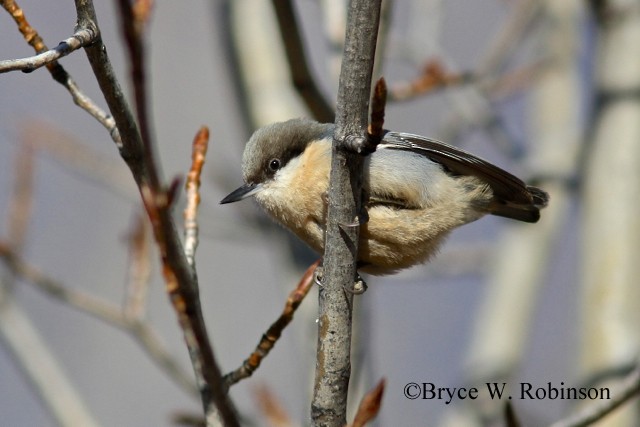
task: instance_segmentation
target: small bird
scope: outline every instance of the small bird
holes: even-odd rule
[[[361,225],[358,256],[358,270],[375,275],[385,275],[428,261],[451,230],[489,214],[531,223],[537,222],[540,216],[539,209],[547,205],[549,195],[539,188],[528,186],[518,178],[484,160],[458,148],[425,137],[401,132],[385,131],[375,151],[365,158],[363,182],[364,200],[368,221]],[[221,205],[253,196],[268,214],[322,255],[324,249],[330,165],[334,124],[322,124],[309,119],[299,118],[258,128],[245,147],[242,162],[244,184],[223,199]]]

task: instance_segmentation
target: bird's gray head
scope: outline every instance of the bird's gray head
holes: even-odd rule
[[[287,121],[276,123],[258,129],[251,137],[245,148],[242,161],[243,180],[248,184],[255,184],[264,182],[272,177],[281,168],[285,166],[289,161],[302,153],[310,142],[330,136],[332,132],[332,125],[322,124],[312,120],[303,118],[298,118]]]
[[[243,154],[242,165],[243,177],[245,184],[224,198],[221,203],[231,203],[253,195],[260,190],[261,185],[274,177],[279,170],[286,166],[290,160],[300,155],[312,141],[332,137],[334,124],[322,124],[306,118],[297,118],[286,121],[271,124],[255,131],[246,146]]]

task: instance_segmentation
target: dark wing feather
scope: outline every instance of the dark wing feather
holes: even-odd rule
[[[500,168],[474,155],[463,150],[439,141],[412,134],[393,132],[387,132],[378,148],[407,150],[423,155],[434,161],[443,165],[447,170],[456,175],[469,175],[474,176],[485,182],[491,187],[497,202],[503,205],[492,213],[530,222],[538,221],[539,213],[539,208],[544,207],[548,199],[547,193],[535,187],[528,186],[520,179]]]

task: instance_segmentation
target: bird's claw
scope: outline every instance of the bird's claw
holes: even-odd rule
[[[360,295],[367,291],[368,286],[365,281],[361,277],[357,272],[353,283],[349,286],[345,285],[343,287],[344,291],[353,295]],[[314,272],[314,281],[320,288],[324,288],[323,277],[324,272],[322,266],[317,266]]]
[[[320,288],[324,288],[324,286],[322,282],[323,280],[323,268],[322,266],[318,266],[314,271],[314,281]]]
[[[345,286],[343,287],[345,291],[351,294],[356,295],[360,295],[364,293],[367,289],[368,287],[366,283],[358,273],[356,273],[356,276],[354,281],[351,287]]]
[[[358,227],[365,224],[369,221],[369,216],[367,211],[366,208],[361,208],[359,212],[354,219],[354,221],[350,223],[339,223],[340,227],[347,228],[353,228]]]

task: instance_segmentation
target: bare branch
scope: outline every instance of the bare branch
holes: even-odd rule
[[[156,162],[154,158],[154,144],[151,132],[151,117],[149,112],[146,76],[147,72],[147,66],[144,55],[145,49],[143,42],[143,36],[149,13],[142,13],[138,10],[127,0],[120,0],[117,2],[120,14],[122,30],[126,43],[129,56],[131,81],[133,85],[134,98],[141,141],[143,148],[141,153],[147,169],[145,177],[152,192],[157,194],[160,189],[160,177],[156,167]]]
[[[474,85],[458,95],[454,106],[456,111],[444,120],[445,125],[440,133],[440,138],[447,141],[452,142],[459,138],[460,134],[472,126],[485,128],[492,136],[491,141],[501,150],[512,156],[520,154],[511,137],[506,131],[499,116],[491,105],[487,98],[488,94],[492,89],[491,85],[497,81],[496,77],[521,44],[535,20],[541,16],[542,2],[535,0],[525,0],[514,3],[513,8],[505,23],[494,38],[480,60],[477,68],[474,73]]]
[[[126,318],[133,320],[139,320],[143,318],[145,311],[151,271],[150,260],[150,250],[146,218],[143,213],[138,213],[135,218],[133,228],[128,234],[129,248],[129,257],[128,280],[126,290],[125,302],[123,311]]]
[[[190,171],[187,176],[186,187],[187,201],[187,205],[184,211],[185,229],[184,236],[185,253],[187,258],[187,262],[193,267],[195,266],[195,254],[198,244],[198,225],[197,220],[198,206],[200,202],[200,196],[199,192],[201,171],[204,164],[206,154],[209,140],[209,129],[203,125],[195,137],[192,146],[192,163]]]
[[[34,71],[55,61],[92,42],[97,36],[91,29],[80,29],[71,37],[60,42],[55,48],[31,57],[7,60],[0,61],[0,73],[4,73],[12,71],[20,70],[26,73]]]
[[[334,121],[334,111],[320,91],[309,69],[305,55],[305,51],[291,0],[273,0],[273,4],[286,54],[293,85],[303,99],[307,107],[315,119],[324,123]]]
[[[482,78],[490,78],[500,72],[507,60],[515,54],[527,34],[531,29],[534,22],[540,16],[543,9],[543,2],[536,0],[524,0],[513,4],[513,11],[508,18],[505,24],[500,30],[490,44],[488,48],[484,53],[479,65],[476,70],[476,74]]]
[[[259,407],[262,413],[264,418],[270,427],[293,427],[294,425],[280,402],[271,390],[267,386],[264,385],[258,386],[254,393]]]
[[[384,131],[384,126],[385,110],[388,90],[385,79],[381,77],[377,82],[374,89],[372,99],[370,121],[367,131],[368,135],[367,143],[371,145],[366,148],[371,152],[374,151],[378,143],[382,140]]]
[[[243,363],[239,368],[225,375],[224,379],[227,387],[229,387],[243,379],[250,377],[258,368],[263,360],[270,352],[286,327],[292,320],[295,312],[310,289],[313,282],[313,276],[314,272],[320,263],[319,259],[308,268],[301,278],[296,288],[288,296],[284,309],[279,317],[262,336],[256,348],[248,358]]]
[[[576,414],[552,424],[551,427],[586,427],[601,419],[640,394],[640,365],[636,365],[636,367],[622,382],[619,389],[615,392],[613,397],[609,400],[605,400],[598,403],[592,403]]]
[[[58,424],[62,427],[80,426],[99,426],[84,403],[82,397],[71,384],[48,347],[16,299],[12,298],[11,288],[15,285],[16,275],[11,269],[3,272],[0,278],[0,339],[13,358],[16,364]],[[9,244],[17,253],[23,248],[31,216],[33,203],[34,161],[34,149],[31,139],[23,134],[15,165],[15,177],[12,194],[9,203],[7,222]]]
[[[640,273],[640,265],[636,256],[640,251],[640,241],[634,237],[640,233],[639,210],[636,197],[640,192],[640,129],[637,125],[640,117],[640,105],[638,94],[640,75],[632,70],[640,68],[640,14],[635,4],[622,0],[602,1],[603,9],[598,9],[597,43],[597,53],[594,61],[595,109],[589,121],[591,140],[583,156],[581,190],[584,214],[581,219],[581,264],[580,316],[581,348],[579,364],[581,377],[592,377],[603,371],[632,363],[637,365],[639,341],[637,331],[640,318],[637,278]],[[640,405],[627,405],[616,412],[614,421],[605,424],[636,424],[640,416]],[[627,380],[625,389],[629,392],[639,389],[640,375],[637,368]]]
[[[314,393],[311,409],[311,416],[314,426],[344,426],[346,419],[347,393],[351,369],[350,355],[351,347],[353,295],[344,290],[352,288],[355,279],[359,232],[359,227],[344,225],[356,223],[362,210],[362,174],[364,158],[357,153],[365,151],[367,135],[368,109],[377,35],[380,13],[380,0],[352,0],[350,4],[343,61],[340,78],[332,155],[326,237],[323,271],[323,284],[319,293],[319,331]]]
[[[410,100],[450,85],[458,84],[469,81],[468,76],[448,72],[442,63],[436,60],[431,60],[426,63],[423,68],[421,73],[414,79],[408,82],[397,83],[392,86],[390,90],[390,101],[401,101]]]
[[[164,347],[157,336],[149,326],[138,319],[127,317],[117,306],[85,293],[68,288],[59,282],[49,277],[36,268],[28,264],[18,257],[5,242],[0,241],[0,257],[4,260],[5,264],[14,275],[21,278],[51,296],[78,310],[110,324],[131,334],[155,363],[159,366],[178,384],[190,394],[197,394],[195,386],[189,375],[184,372]]]
[[[34,166],[34,148],[31,140],[23,134],[20,143],[20,147],[17,155],[12,196],[9,203],[7,228],[9,236],[8,239],[11,245],[19,252],[22,248],[26,238],[28,227],[31,217],[33,202]]]
[[[7,285],[0,277],[0,337],[4,348],[8,349],[16,361],[20,369],[29,380],[35,390],[60,427],[73,427],[77,426],[94,427],[100,426],[84,403],[82,394],[74,389],[63,369],[58,362],[24,311],[16,301],[7,301],[7,294],[4,289]]]
[[[183,369],[173,356],[169,353],[159,337],[148,323],[137,320],[133,320],[127,319],[127,331],[134,337],[136,342],[142,347],[152,360],[157,365],[177,384],[186,392],[196,398],[199,394],[198,388],[189,373]]]
[[[505,405],[504,411],[504,415],[505,427],[522,427],[522,424],[517,416],[514,408],[510,401],[507,401]]]
[[[118,2],[124,32],[131,60],[134,91],[141,132],[140,133],[114,73],[105,48],[100,38],[85,49],[95,75],[122,135],[121,155],[130,168],[137,183],[159,247],[167,292],[176,312],[189,352],[199,387],[206,419],[211,424],[219,414],[222,423],[231,427],[240,425],[223,383],[222,375],[215,358],[206,329],[201,309],[196,271],[188,263],[171,214],[171,192],[162,186],[153,154],[150,120],[147,107],[144,54],[142,33],[148,17],[149,3],[139,3],[134,13],[128,1],[122,0]],[[75,0],[79,26],[98,26],[94,7],[91,0]]]
[[[27,121],[20,124],[25,139],[29,140],[37,154],[44,153],[48,158],[61,164],[65,170],[79,173],[86,179],[81,182],[86,183],[91,182],[119,197],[135,203],[139,198],[137,189],[132,181],[130,172],[122,161],[106,157],[84,142],[79,140],[72,134],[48,122],[35,118],[31,118]]]
[[[14,274],[35,285],[42,291],[64,302],[69,305],[81,310],[96,317],[104,320],[120,328],[125,328],[125,323],[118,308],[101,300],[86,294],[66,288],[58,282],[50,278],[36,268],[25,263],[11,248],[6,242],[0,241],[0,258],[4,259],[6,265]]]
[[[108,130],[113,141],[119,146],[121,142],[118,129],[113,118],[99,107],[87,96],[80,90],[76,83],[63,67],[55,60],[44,64],[47,68],[54,79],[68,90],[73,99],[74,103],[86,111]],[[47,55],[48,49],[44,42],[37,32],[27,21],[23,11],[14,0],[0,0],[0,4],[10,13],[26,41],[32,46],[37,53]],[[99,34],[97,26],[89,26],[83,27],[81,26],[76,29],[74,36],[67,40],[75,40],[76,35],[80,34],[85,41],[80,45],[85,46],[92,41],[98,38]],[[55,50],[61,47],[62,43]]]
[[[203,414],[197,414],[190,412],[176,412],[171,416],[171,420],[174,424],[179,426],[198,427],[206,427],[206,422],[202,415]]]
[[[41,53],[48,50],[42,39],[37,32],[27,21],[23,11],[14,0],[0,0],[0,3],[5,10],[10,14],[18,26],[19,31],[22,33],[24,38],[28,44],[32,46],[37,53]]]
[[[377,385],[364,396],[358,408],[353,422],[349,427],[363,427],[377,416],[381,407],[381,403],[385,387],[385,381],[383,378]]]
[[[131,170],[136,181],[139,185],[145,181],[146,167],[142,159],[143,148],[137,125],[134,119],[116,76],[108,56],[106,47],[103,43],[100,35],[94,8],[91,0],[75,0],[78,17],[77,22],[78,27],[93,27],[97,29],[99,35],[95,42],[84,48],[101,90],[112,114],[120,134],[121,141],[118,145],[121,155]]]

